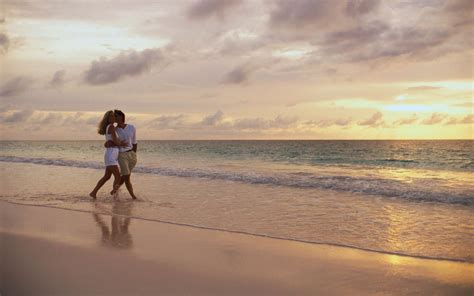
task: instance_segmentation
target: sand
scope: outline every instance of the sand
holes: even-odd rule
[[[144,220],[37,206],[29,206],[0,202],[1,239],[0,244],[0,264],[1,268],[0,289],[2,296],[9,295],[474,295],[474,264],[422,259],[368,252],[346,248],[311,244],[202,229]]]

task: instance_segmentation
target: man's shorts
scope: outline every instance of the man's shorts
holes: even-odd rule
[[[137,159],[136,152],[132,151],[127,151],[129,152],[120,152],[118,156],[118,161],[120,169],[120,174],[123,176],[130,175],[137,162]]]

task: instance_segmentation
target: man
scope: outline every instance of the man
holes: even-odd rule
[[[137,162],[137,158],[136,154],[137,150],[136,129],[133,125],[127,124],[125,122],[125,114],[120,110],[114,110],[115,115],[117,124],[116,132],[118,137],[121,141],[125,142],[125,146],[120,146],[119,149],[118,161],[120,169],[121,179],[120,185],[125,184],[127,189],[129,193],[133,199],[137,199],[133,191],[133,187],[131,181],[130,182],[131,173]],[[114,142],[109,141],[105,143],[106,147],[114,146]]]

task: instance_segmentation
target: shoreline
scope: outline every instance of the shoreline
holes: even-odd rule
[[[376,253],[347,248],[290,241],[169,224],[153,221],[79,211],[0,202],[2,217],[2,275],[0,289],[5,294],[90,294],[200,294],[221,295],[238,294],[297,295],[378,294],[471,295],[474,290],[474,264],[450,262]]]
[[[136,220],[166,224],[183,227],[187,227],[204,230],[221,232],[225,233],[234,234],[245,235],[260,238],[264,238],[292,242],[314,245],[340,248],[384,255],[392,255],[402,257],[425,260],[439,261],[470,264],[474,265],[474,261],[469,261],[461,259],[415,255],[379,250],[328,242],[320,242],[300,239],[281,237],[271,235],[247,232],[243,231],[203,226],[170,221],[149,218],[136,216],[129,216],[112,213],[99,213],[91,211],[78,209],[73,209],[51,205],[41,205],[25,204],[17,202],[0,200],[0,207],[2,202],[4,203],[21,206],[45,208],[76,212],[119,217],[120,218],[128,218]],[[95,203],[92,199],[90,203]]]

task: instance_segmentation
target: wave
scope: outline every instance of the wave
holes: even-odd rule
[[[461,168],[466,169],[470,169],[474,168],[474,162],[469,162],[469,163],[462,165]]]
[[[390,158],[388,159],[384,159],[378,160],[376,161],[385,162],[390,162],[407,163],[418,163],[418,161],[410,159],[398,159]]]
[[[236,172],[203,168],[157,167],[137,167],[134,172],[145,174],[152,174],[166,176],[213,179],[239,182],[249,184],[254,184],[302,188],[308,188],[325,189],[402,199],[417,202],[433,202],[474,206],[474,190],[465,188],[454,188],[450,186],[443,186],[439,180],[431,179],[410,183],[392,179],[347,175],[323,175],[303,172],[293,173],[278,173]],[[102,163],[61,159],[20,157],[10,156],[0,156],[0,162],[27,163],[40,165],[63,166],[80,168],[103,169]]]

